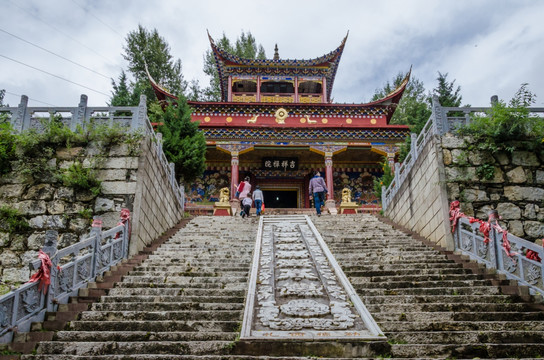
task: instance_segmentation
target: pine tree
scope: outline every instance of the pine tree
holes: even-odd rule
[[[443,74],[438,71],[438,76],[436,80],[438,81],[438,86],[433,89],[433,95],[437,95],[441,106],[446,107],[460,107],[461,105],[462,97],[460,93],[462,87],[458,86],[454,91],[455,81],[457,80],[453,80],[450,84],[447,80],[448,73]]]
[[[187,84],[182,75],[182,67],[180,59],[175,60],[170,53],[170,46],[163,37],[161,37],[156,29],[150,31],[138,24],[138,29],[129,33],[126,38],[126,44],[123,48],[125,52],[122,57],[129,62],[128,70],[135,80],[131,85],[134,90],[146,95],[148,103],[154,101],[155,95],[147,76],[145,68],[146,63],[150,74],[156,82],[166,87],[171,94],[183,93],[186,90]]]
[[[158,115],[161,119],[156,119],[160,124],[157,130],[163,134],[163,149],[168,160],[175,164],[175,171],[181,183],[189,184],[202,174],[205,169],[205,164],[206,142],[203,133],[198,130],[199,122],[191,122],[191,109],[187,103],[186,98],[180,93],[176,104],[171,103],[165,108],[163,113]]]
[[[245,59],[266,59],[265,51],[262,45],[257,45],[255,39],[251,33],[242,31],[242,33],[233,46],[224,33],[220,39],[215,42],[217,47],[227,52],[238,56]],[[220,81],[216,66],[214,55],[212,50],[207,50],[204,56],[204,73],[210,77],[209,85],[203,91],[203,98],[207,101],[221,101],[221,88]]]
[[[119,81],[118,85],[112,78],[112,85],[113,87],[112,96],[110,100],[109,106],[134,106],[138,105],[139,101],[140,91],[133,86],[130,86],[127,82],[127,78],[126,74],[123,69],[119,77]]]

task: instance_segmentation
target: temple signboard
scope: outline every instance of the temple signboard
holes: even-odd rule
[[[265,170],[293,171],[298,170],[298,158],[294,157],[262,157],[262,169]]]

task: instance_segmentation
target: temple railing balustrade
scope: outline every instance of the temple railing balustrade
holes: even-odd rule
[[[54,230],[47,230],[45,236],[45,244],[40,253],[38,260],[32,261],[29,265],[31,270],[38,270],[31,280],[17,289],[0,297],[0,343],[6,343],[11,342],[14,332],[28,332],[32,322],[42,322],[45,318],[46,312],[52,312],[58,309],[59,304],[66,304],[71,296],[76,296],[79,289],[83,288],[127,257],[128,253],[130,230],[130,212],[123,208],[119,224],[111,229],[102,232],[102,220],[95,216],[89,236],[77,243],[59,250],[57,248],[58,232]]]
[[[22,95],[19,107],[0,107],[0,118],[6,118],[11,124],[14,131],[18,133],[27,130],[34,129],[38,131],[43,130],[43,121],[50,121],[52,116],[56,116],[65,125],[75,132],[78,128],[84,129],[90,123],[100,125],[119,126],[131,132],[140,131],[151,138],[160,161],[166,173],[173,191],[182,209],[185,201],[184,188],[178,184],[175,176],[174,163],[169,163],[162,149],[162,136],[154,131],[147,115],[146,96],[142,95],[138,106],[129,107],[125,106],[101,107],[95,107],[87,106],[87,95],[81,95],[80,102],[77,107],[28,107],[28,96]]]

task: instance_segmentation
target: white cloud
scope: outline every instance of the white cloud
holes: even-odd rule
[[[45,2],[37,0],[4,0],[0,17],[0,28],[115,79],[127,65],[121,56],[125,36],[140,24],[149,29],[155,28],[170,43],[172,56],[182,59],[184,76],[188,80],[195,78],[204,86],[208,81],[202,71],[203,55],[209,48],[206,30],[216,39],[224,33],[234,40],[242,30],[250,31],[271,58],[276,42],[282,58],[315,58],[335,49],[349,29],[349,36],[335,82],[333,96],[337,102],[355,102],[368,101],[376,89],[413,65],[413,75],[423,81],[428,91],[435,86],[437,71],[449,74],[448,78],[462,87],[463,102],[478,106],[487,105],[492,94],[508,100],[523,82],[529,82],[531,90],[539,96],[537,105],[543,106],[544,82],[541,72],[544,52],[540,44],[544,26],[541,19],[544,3],[526,0],[497,2],[492,0],[473,2],[451,0],[443,1],[329,1],[321,0],[307,1],[279,0],[272,3],[256,1],[203,1],[195,2],[127,0],[114,1],[52,0]],[[61,106],[76,106],[82,93],[89,95],[89,104],[103,106],[109,98],[0,57],[0,88],[16,94],[25,94],[34,99]],[[111,92],[111,81],[55,57],[10,36],[0,31],[0,55],[7,56],[107,94]],[[16,107],[20,98],[8,94],[5,101]]]

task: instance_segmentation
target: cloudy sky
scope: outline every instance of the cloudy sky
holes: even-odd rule
[[[464,105],[488,106],[491,94],[506,100],[510,99],[522,83],[529,83],[529,89],[537,95],[537,106],[544,106],[544,1],[530,0],[400,0],[396,1],[336,0],[277,0],[273,1],[245,0],[152,1],[146,0],[0,0],[0,89],[6,89],[5,103],[17,107],[22,93],[30,97],[29,106],[76,106],[81,94],[88,94],[90,106],[105,106],[111,95],[111,78],[116,79],[127,64],[122,57],[125,36],[140,24],[149,29],[156,28],[169,44],[173,57],[181,59],[185,80],[198,79],[203,86],[209,81],[202,72],[204,52],[209,49],[206,29],[217,39],[224,33],[231,39],[237,38],[242,30],[251,32],[271,58],[277,42],[281,58],[305,59],[318,57],[335,49],[349,30],[349,36],[334,84],[333,97],[335,102],[368,102],[375,91],[400,72],[405,73],[413,65],[413,76],[422,81],[428,91],[436,86],[437,72],[448,73],[448,79],[461,86]]]

